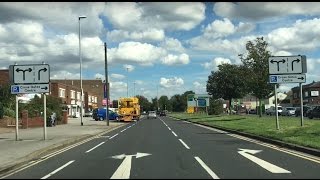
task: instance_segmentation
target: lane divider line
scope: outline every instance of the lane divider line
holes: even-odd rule
[[[173,135],[177,137],[177,135],[174,131],[170,131],[174,134]]]
[[[213,179],[221,179],[205,164],[199,157],[195,156],[195,158],[199,163],[207,172]]]
[[[87,153],[93,150],[101,145],[105,143],[106,142],[101,142],[101,143],[92,148],[85,152],[86,153]]]
[[[111,139],[117,136],[118,134],[118,133],[109,138],[110,139]]]
[[[76,160],[71,160],[73,161],[70,161],[57,169],[45,176],[40,179],[46,179],[51,176],[53,175],[67,166],[74,162]]]
[[[171,132],[171,128],[169,127],[168,128]]]
[[[124,129],[119,132],[123,132],[127,129]]]
[[[186,147],[184,148],[190,149],[188,145],[181,139],[178,140]]]

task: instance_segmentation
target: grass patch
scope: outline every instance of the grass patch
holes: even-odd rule
[[[320,119],[312,119],[304,118],[304,125],[302,128],[300,124],[300,117],[287,117],[279,116],[279,120],[280,130],[276,130],[276,120],[275,116],[263,116],[260,118],[256,115],[226,115],[214,116],[200,115],[181,113],[174,113],[169,115],[179,119],[186,119],[193,122],[200,122],[207,125],[213,125],[235,130],[245,132],[286,142],[304,146],[313,148],[320,149]]]

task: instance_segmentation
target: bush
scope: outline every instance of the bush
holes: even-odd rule
[[[223,101],[218,99],[214,99],[210,98],[210,102],[209,106],[210,105],[208,109],[208,114],[211,115],[218,115],[223,113]]]
[[[4,114],[5,116],[14,117],[15,119],[15,110],[4,107]]]
[[[0,102],[0,119],[3,119],[4,113],[4,108],[2,104]]]

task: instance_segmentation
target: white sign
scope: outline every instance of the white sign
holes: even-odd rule
[[[44,93],[49,93],[49,84],[33,84],[31,85],[11,85],[11,94],[27,94]]]
[[[269,75],[269,82],[272,83],[305,83],[306,81],[306,75],[304,74],[293,74],[289,75]]]
[[[273,56],[269,57],[269,74],[293,74],[306,73],[307,71],[306,56],[302,56],[298,55],[300,56]]]
[[[319,96],[319,91],[311,91],[311,96]]]
[[[50,72],[49,65],[47,64],[33,64],[29,65],[14,65],[12,69],[10,69],[14,72],[9,72],[13,74],[13,83],[16,84],[45,84],[49,83],[50,79]]]

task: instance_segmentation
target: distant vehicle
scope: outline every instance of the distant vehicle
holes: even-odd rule
[[[87,111],[89,112],[85,112],[83,116],[84,117],[92,117],[92,113],[93,115],[92,111]]]
[[[282,116],[291,116],[295,115],[295,113],[296,107],[285,107],[281,113]]]
[[[148,114],[147,119],[152,118],[156,118],[157,116],[156,111],[149,111]]]
[[[118,104],[119,120],[122,121],[129,122],[140,119],[140,109],[139,98],[135,97],[127,97],[125,98],[119,98],[118,100]]]
[[[96,121],[100,120],[101,121],[106,120],[106,108],[101,108],[97,109],[94,109],[93,112],[93,116],[92,114],[93,119],[97,120]],[[109,120],[117,120],[118,122],[119,118],[119,115],[116,113],[110,110],[107,112],[109,112],[108,114]]]
[[[159,115],[162,116],[166,116],[166,112],[165,111],[161,111]]]
[[[314,106],[311,111],[311,109],[310,109],[308,114],[308,118],[311,119],[316,118],[320,118],[320,106],[316,105],[318,106]]]
[[[303,116],[306,117],[307,117],[307,111],[312,108],[310,107],[312,106],[303,106]],[[296,107],[295,114],[296,118],[297,117],[301,115],[301,108],[300,107]]]
[[[266,112],[267,115],[276,115],[276,108],[273,106],[271,106]],[[282,111],[282,106],[278,106],[278,115],[281,115]]]

